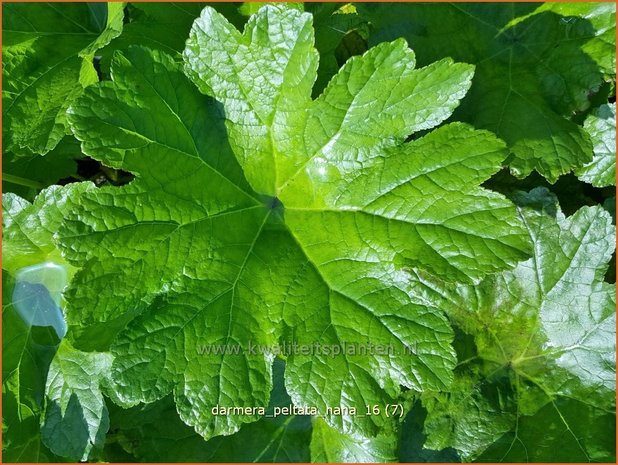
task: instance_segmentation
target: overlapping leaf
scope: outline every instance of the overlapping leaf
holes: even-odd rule
[[[450,115],[469,85],[473,68],[446,60],[416,70],[414,56],[403,41],[382,45],[346,63],[317,101],[310,98],[317,65],[310,15],[269,5],[250,18],[243,35],[211,8],[206,8],[193,27],[185,54],[186,71],[200,89],[224,105],[200,95],[169,56],[137,47],[116,55],[111,65],[114,81],[92,87],[70,109],[70,123],[85,152],[109,165],[133,172],[138,178],[127,186],[103,188],[83,195],[74,215],[61,232],[61,244],[68,260],[81,268],[67,294],[72,337],[78,346],[103,349],[110,345],[115,358],[112,368],[113,387],[121,403],[152,402],[173,392],[181,418],[205,437],[231,433],[257,415],[211,416],[211,406],[267,406],[271,387],[272,353],[250,353],[250,344],[268,346],[293,342],[299,345],[381,344],[394,346],[396,354],[363,356],[314,354],[289,354],[286,369],[286,387],[296,406],[316,406],[323,414],[328,406],[359,407],[391,401],[403,385],[416,390],[442,389],[449,384],[454,360],[450,345],[451,331],[442,313],[424,298],[425,287],[410,281],[409,269],[424,268],[444,278],[476,281],[485,275],[512,266],[527,255],[528,239],[510,201],[477,186],[499,169],[505,155],[503,144],[490,134],[459,124],[447,126],[411,143],[403,143],[409,134],[436,126]],[[393,428],[390,418],[327,415],[326,420],[341,431],[369,436]],[[239,353],[206,353],[204,347],[240,347]],[[403,349],[414,346],[413,356]]]
[[[192,24],[207,3],[199,2],[139,2],[130,4],[128,14],[130,21],[126,21],[121,35],[100,51],[102,70],[108,75],[113,52],[117,50],[123,50],[132,45],[140,45],[165,52],[171,55],[176,55],[181,53]],[[223,14],[238,27],[242,27],[247,18],[239,13],[239,3],[234,2],[222,2],[211,5]]]
[[[32,201],[41,190],[56,183],[61,180],[75,175],[78,167],[76,160],[83,157],[78,140],[71,136],[66,136],[55,148],[44,156],[22,157],[16,158],[11,155],[3,157],[2,164],[2,178],[3,192],[9,192],[14,193],[25,199]]]
[[[349,57],[361,54],[367,50],[366,36],[368,28],[366,20],[355,12],[355,8],[350,4],[342,5],[338,3],[315,2],[315,3],[303,3],[304,9],[312,14],[315,31],[315,46],[320,54],[318,73],[313,89],[313,95],[318,96],[326,86],[333,75],[337,73],[340,67]]]
[[[52,237],[67,211],[72,208],[80,195],[95,186],[85,183],[63,187],[54,186],[42,191],[33,204],[13,194],[3,194],[3,429],[4,460],[19,462],[58,461],[58,457],[69,457],[76,460],[86,458],[91,447],[87,439],[83,439],[81,433],[87,430],[74,418],[65,418],[59,425],[68,426],[66,430],[55,431],[55,435],[50,438],[48,429],[39,430],[44,416],[45,397],[50,395],[50,366],[53,377],[58,366],[65,363],[66,350],[57,352],[60,335],[53,325],[54,319],[62,319],[62,313],[58,305],[59,296],[52,296],[51,292],[59,293],[61,289],[48,289],[43,285],[17,279],[24,268],[52,261],[70,269],[54,245]],[[98,379],[91,382],[95,385],[86,392],[74,392],[72,401],[82,404],[84,394],[90,395],[92,389],[98,389]],[[91,355],[72,350],[72,355],[83,364]],[[67,436],[71,436],[70,447],[63,441]],[[74,380],[73,385],[85,382],[82,380]]]
[[[600,207],[584,207],[568,219],[555,207],[554,200],[542,190],[536,190],[518,200],[524,207],[522,214],[535,245],[533,258],[504,273],[488,278],[477,287],[459,287],[456,292],[445,294],[447,312],[475,339],[476,353],[462,361],[450,392],[423,398],[429,412],[425,425],[428,436],[427,448],[455,447],[466,460],[475,459],[490,445],[497,441],[483,461],[540,461],[549,460],[614,461],[615,446],[612,442],[613,434],[594,434],[598,427],[613,429],[615,406],[615,287],[602,280],[614,248],[615,235],[610,216]]]
[[[59,347],[49,367],[49,371],[47,375],[45,412],[41,432],[44,443],[57,455],[84,461],[98,448],[102,448],[109,425],[108,411],[100,388],[109,372],[112,358],[108,353],[82,352],[73,348],[65,341]]]
[[[89,183],[81,183],[65,187],[53,186],[43,190],[32,204],[19,196],[9,193],[3,195],[3,214],[2,269],[13,273],[19,268],[47,261],[54,261],[58,263],[65,263],[53,240],[53,235],[59,228],[68,212],[75,208],[81,194],[95,187]]]
[[[245,425],[234,435],[216,437],[206,441],[178,418],[173,400],[169,397],[154,403],[128,409],[112,408],[110,421],[114,429],[107,448],[104,452],[107,459],[113,463],[121,458],[117,448],[130,455],[130,461],[143,461],[228,462],[311,462],[324,463],[393,461],[397,444],[396,437],[361,438],[343,435],[327,425],[322,419],[308,416],[283,414],[273,417],[274,408],[290,408],[291,400],[285,391],[283,374],[285,364],[280,360],[276,360],[273,367],[273,389],[266,417],[257,422]]]
[[[204,6],[209,5],[225,16],[237,28],[242,28],[250,16],[259,10],[264,4],[259,2],[240,3],[236,2],[227,3],[177,2],[163,2],[159,3],[142,2],[130,4],[129,16],[131,21],[126,21],[121,35],[100,51],[102,68],[107,75],[114,50],[123,50],[132,45],[142,45],[174,55],[181,53],[193,21],[198,17]],[[314,89],[314,95],[319,94],[331,78],[339,70],[341,56],[349,57],[351,53],[358,54],[366,51],[366,44],[363,44],[364,49],[341,52],[343,40],[349,32],[366,27],[366,21],[353,11],[342,11],[340,3],[285,3],[289,7],[310,12],[313,16],[316,39],[316,47],[320,54],[320,63],[317,80]]]
[[[505,5],[66,5],[5,6],[3,195],[3,458],[6,461],[615,461],[615,287],[602,281],[613,249],[614,227],[601,207],[584,208],[567,218],[556,208],[555,200],[541,189],[515,197],[519,209],[486,188],[498,186],[504,177],[488,179],[507,163],[518,177],[537,170],[551,182],[569,170],[596,188],[615,184],[615,104],[605,105],[615,74],[615,5],[583,2],[582,4]],[[73,171],[82,150],[105,165],[133,172],[136,177],[128,186],[96,188],[89,182],[35,192]],[[61,264],[71,277],[79,269],[67,293],[70,340],[57,345],[65,330],[59,288],[13,278],[47,260]],[[560,196],[566,186],[579,194],[560,199],[565,211],[608,195],[568,176],[561,179],[554,191]],[[366,406],[416,402],[405,421],[365,414]],[[268,417],[274,405],[317,406],[320,415]],[[349,30],[374,24],[373,43],[385,42],[339,66],[347,58],[366,51],[365,32]],[[102,76],[114,78],[94,86],[93,52],[102,55]],[[441,124],[455,112],[454,118],[494,131],[508,142],[463,123]],[[247,413],[212,415],[212,407],[248,407]],[[388,346],[387,353],[362,353],[360,345]],[[357,414],[326,414],[327,407],[357,408]],[[510,183],[535,187],[538,176]],[[67,116],[81,149],[67,136]],[[48,317],[52,310],[62,323],[62,333]],[[267,416],[249,410],[266,406]]]
[[[615,52],[616,44],[615,31],[616,25],[615,6],[610,3],[600,2],[548,2],[539,6],[536,12],[550,11],[565,17],[564,22],[576,27],[578,22],[575,18],[583,19],[594,28],[594,35],[590,35],[582,42],[582,50],[594,60],[599,66],[601,71],[606,74],[616,76],[616,59]]]
[[[322,419],[318,418],[313,423],[311,442],[311,458],[313,463],[384,463],[396,461],[397,438],[395,435],[381,436],[370,438],[356,437],[352,435],[346,435],[332,429]]]
[[[172,55],[181,52],[184,47],[184,41],[193,22],[204,6],[204,3],[194,2],[179,3],[175,2],[163,2],[157,3],[143,2],[130,4],[129,14],[131,21],[123,27],[122,34],[101,50],[102,62],[103,69],[108,72],[114,50],[121,50],[133,45],[142,45],[154,49],[159,49]]]
[[[2,315],[3,321],[2,333],[3,339],[3,368],[2,379],[3,459],[7,462],[30,462],[49,461],[55,458],[42,442],[40,432],[40,416],[42,411],[47,371],[55,351],[54,347],[42,344],[40,338],[32,332],[30,327],[22,320],[13,307],[12,293],[15,283],[9,274],[3,273]]]
[[[365,4],[358,7],[376,27],[374,43],[402,36],[407,38],[417,51],[420,64],[427,64],[446,56],[477,65],[474,84],[455,117],[479,127],[491,130],[508,143],[511,154],[509,165],[514,174],[522,178],[535,170],[553,183],[559,176],[591,161],[592,147],[585,131],[569,119],[573,112],[584,110],[590,106],[589,97],[600,89],[606,75],[615,75],[615,6],[605,3],[589,3],[582,6],[519,4],[470,4],[411,4],[389,5]]]
[[[61,6],[50,3],[29,4],[25,3],[11,3],[3,6],[3,150],[18,156],[47,153],[54,148],[67,132],[66,110],[72,101],[82,93],[84,87],[98,80],[92,61],[94,52],[122,32],[123,3],[69,3]]]

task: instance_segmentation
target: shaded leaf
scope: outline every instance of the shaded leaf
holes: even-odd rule
[[[3,12],[3,149],[8,150],[19,156],[29,157],[35,154],[45,154],[54,148],[67,132],[66,110],[72,101],[82,93],[84,88],[98,80],[92,62],[94,52],[122,32],[123,3],[98,4],[94,3],[68,3],[61,6],[50,3],[29,4],[25,3],[12,3],[6,5]]]
[[[430,448],[455,447],[466,461],[474,459],[501,436],[509,439],[514,455],[509,455],[508,446],[503,449],[505,461],[548,460],[550,449],[580,450],[573,460],[611,461],[615,450],[610,446],[612,433],[588,435],[596,420],[604,424],[615,407],[615,286],[602,281],[614,248],[615,234],[609,214],[600,207],[584,207],[567,219],[559,210],[549,208],[551,200],[546,191],[536,190],[515,200],[523,207],[521,213],[535,245],[534,257],[513,269],[488,278],[477,287],[458,287],[455,293],[445,293],[447,313],[468,333],[474,336],[477,355],[462,362],[455,375],[456,380],[448,393],[425,396],[423,402],[429,413],[425,424]],[[554,432],[528,444],[524,439],[536,438],[543,424]],[[536,422],[527,417],[540,415],[544,419]],[[528,447],[530,456],[522,455]]]
[[[447,56],[460,61],[477,64],[473,86],[457,112],[455,118],[492,131],[507,142],[511,153],[509,164],[511,171],[519,177],[525,177],[535,169],[552,183],[560,176],[590,161],[592,157],[592,146],[585,132],[569,119],[573,112],[588,109],[590,95],[598,91],[610,64],[615,62],[615,18],[615,6],[607,4],[588,4],[582,7],[545,7],[532,4],[403,4],[393,5],[361,4],[358,9],[376,26],[373,43],[404,36],[418,55],[419,63],[425,65]]]
[[[117,50],[123,50],[133,45],[139,45],[160,50],[172,55],[182,52],[188,33],[193,22],[207,3],[201,2],[136,2],[130,4],[130,21],[124,25],[122,34],[97,53],[101,56],[101,65],[104,72],[108,75],[113,54]],[[244,19],[237,11],[239,3],[219,3],[212,6],[219,11],[240,27],[244,24]]]
[[[33,327],[25,323],[15,310],[12,296],[15,283],[10,274],[3,272],[2,295],[3,301],[2,320],[2,364],[3,372],[2,377],[3,461],[8,462],[35,462],[56,461],[57,459],[42,443],[39,428],[44,396],[47,371],[57,347],[41,344],[41,339],[32,331]]]
[[[254,423],[244,426],[234,435],[217,437],[207,441],[182,422],[178,415],[172,398],[168,397],[158,402],[125,410],[112,406],[111,413],[111,424],[112,440],[142,461],[227,462],[309,462],[309,441],[311,433],[311,419],[305,416],[283,415],[273,418],[274,407],[288,407],[291,401],[285,390],[283,383],[283,375],[284,363],[279,359],[274,365],[273,374],[273,389],[266,416]]]
[[[10,153],[3,153],[2,172],[3,192],[9,192],[14,193],[30,201],[44,188],[56,183],[64,178],[68,178],[76,174],[77,165],[75,160],[83,157],[78,141],[71,136],[65,136],[53,150],[47,153],[45,157],[36,156],[30,157],[16,157]],[[33,186],[25,186],[20,183],[24,180],[33,182]],[[13,179],[16,175],[17,179]]]

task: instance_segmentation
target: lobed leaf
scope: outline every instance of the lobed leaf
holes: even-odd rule
[[[535,169],[550,182],[570,171],[597,188],[615,184],[615,104],[604,105],[615,78],[615,6],[607,4],[405,5],[199,4],[7,5],[4,20],[5,184],[15,192],[3,195],[3,458],[7,461],[258,461],[269,462],[510,461],[615,461],[615,286],[608,268],[614,250],[615,222],[601,206],[583,207],[567,218],[546,189],[504,197],[487,186],[509,191],[498,171],[505,166],[522,178]],[[77,155],[135,175],[127,185],[97,188],[89,182],[43,188],[74,170]],[[565,210],[598,194],[588,189],[562,203]],[[406,419],[385,413],[391,404],[405,404]],[[538,184],[538,178],[506,182],[517,186]],[[572,175],[554,189],[558,194],[575,181]],[[274,410],[294,405],[296,411],[275,415]]]
[[[81,196],[80,207],[60,231],[60,242],[68,260],[81,268],[67,293],[70,336],[79,347],[105,351],[111,344],[113,390],[121,403],[153,402],[173,392],[181,419],[206,438],[236,432],[241,424],[258,419],[255,413],[236,416],[211,416],[211,406],[267,406],[270,393],[273,353],[249,353],[251,343],[266,347],[295,342],[300,345],[393,344],[396,355],[366,357],[291,354],[287,360],[286,387],[296,406],[358,408],[395,399],[402,385],[416,390],[441,389],[449,384],[453,361],[450,329],[441,311],[424,300],[422,284],[411,284],[404,268],[420,266],[451,279],[478,280],[482,275],[511,266],[527,255],[528,243],[511,202],[476,186],[499,169],[505,155],[502,144],[490,134],[459,125],[450,126],[405,145],[407,134],[434,126],[448,117],[469,85],[472,69],[447,60],[415,71],[413,55],[402,41],[384,45],[348,62],[315,102],[310,97],[317,66],[310,15],[279,6],[266,6],[249,19],[243,35],[211,8],[206,8],[194,25],[185,52],[185,69],[201,90],[211,92],[224,106],[198,94],[171,58],[161,52],[132,47],[112,61],[113,81],[94,86],[68,110],[71,126],[85,153],[110,165],[133,172],[137,178],[128,186],[97,189]],[[343,432],[370,436],[393,428],[392,420],[383,416],[368,418],[327,414],[326,421]],[[204,347],[240,346],[239,353],[204,354]],[[398,199],[408,199],[420,209],[415,213],[402,209]],[[351,146],[350,142],[360,131],[367,135]],[[403,350],[413,345],[416,351],[412,357]],[[435,241],[428,232],[439,231]]]

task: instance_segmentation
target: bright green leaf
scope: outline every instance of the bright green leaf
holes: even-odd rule
[[[104,347],[115,335],[113,320],[126,312],[139,312],[148,299],[160,291],[161,284],[168,287],[179,273],[198,278],[209,267],[204,260],[207,249],[198,250],[184,258],[182,249],[196,237],[204,237],[202,247],[208,247],[208,238],[203,235],[219,223],[214,233],[223,249],[226,244],[244,251],[243,239],[252,233],[248,221],[258,222],[262,214],[256,200],[247,193],[246,183],[226,141],[221,112],[217,103],[199,94],[167,55],[156,52],[152,55],[143,48],[130,48],[125,56],[117,53],[112,68],[127,90],[111,83],[103,83],[89,91],[71,110],[72,128],[82,143],[84,152],[107,165],[137,173],[138,180],[122,188],[106,187],[99,189],[85,200],[74,226],[67,220],[71,232],[65,232],[65,243],[70,243],[69,258],[81,260],[96,256],[106,257],[93,268],[85,269],[77,275],[74,286],[68,292],[68,300],[81,311],[76,317],[75,324],[92,327],[102,321],[100,340],[86,335],[85,339]],[[110,208],[127,211],[109,223],[110,234],[105,234],[106,224],[98,219],[108,213]],[[246,223],[246,230],[231,235],[226,226],[229,219]],[[146,107],[135,106],[123,97],[126,91],[141,99]],[[234,264],[221,262],[219,268],[234,272]],[[92,279],[99,274],[107,275],[105,280]],[[117,301],[118,305],[108,305],[108,301]]]
[[[343,434],[330,427],[322,419],[318,418],[313,421],[311,444],[311,462],[316,463],[380,463],[395,462],[397,443],[395,436],[380,436],[373,438],[356,437]]]
[[[342,5],[270,3],[242,4],[165,3],[11,4],[4,7],[3,302],[3,460],[8,461],[148,461],[286,462],[615,461],[615,318],[614,225],[610,188],[592,189],[615,184],[615,104],[606,105],[615,90],[615,5],[607,3]],[[101,189],[89,183],[47,187],[75,171],[77,156],[82,176],[92,163],[114,181]],[[547,190],[536,188],[572,170],[552,187],[567,217]],[[391,404],[403,404],[402,416],[384,413]]]
[[[287,354],[285,384],[295,406],[318,408],[328,424],[342,432],[367,436],[393,432],[394,422],[390,417],[327,413],[327,406],[364,409],[366,405],[392,403],[404,386],[416,391],[445,389],[450,383],[453,364],[452,332],[442,312],[425,298],[427,288],[414,277],[418,267],[450,280],[479,281],[484,275],[511,267],[528,256],[529,242],[513,205],[503,197],[478,186],[499,169],[505,157],[504,145],[489,133],[460,124],[449,125],[406,144],[409,134],[430,129],[448,118],[469,86],[473,68],[446,60],[416,70],[414,56],[403,41],[384,44],[348,61],[317,100],[311,101],[311,88],[316,76],[317,54],[314,48],[310,14],[269,5],[250,18],[243,35],[212,8],[206,8],[195,23],[185,51],[185,69],[201,90],[216,97],[223,106],[199,94],[168,55],[136,47],[115,55],[112,65],[114,80],[91,87],[69,110],[71,126],[85,153],[107,164],[133,172],[137,179],[123,187],[106,187],[85,193],[60,232],[60,241],[67,259],[80,269],[66,294],[71,337],[80,348],[106,350],[109,346],[114,356],[111,379],[115,397],[124,405],[156,401],[173,392],[180,417],[205,438],[234,433],[242,424],[259,419],[257,412],[217,417],[210,413],[214,405],[267,407],[270,396],[274,353],[254,353],[250,347],[292,344],[340,348],[342,343],[391,345],[395,354]],[[209,353],[214,346],[239,352]]]
[[[573,112],[587,109],[590,104],[588,98],[600,89],[609,63],[615,63],[615,45],[611,45],[615,34],[614,6],[607,4],[580,8],[564,7],[566,17],[534,4],[480,4],[401,4],[393,5],[361,4],[358,9],[377,27],[372,42],[386,41],[402,36],[412,43],[422,66],[445,57],[477,65],[472,87],[456,114],[455,118],[492,131],[507,142],[511,153],[509,163],[512,173],[523,178],[535,170],[552,182],[560,176],[590,161],[592,157],[592,147],[585,132],[569,119]]]
[[[579,178],[583,181],[588,182],[597,187],[601,187],[612,186],[616,184],[616,106],[614,102],[610,104],[601,106],[589,115],[584,123],[584,128],[588,131],[594,146],[594,156],[592,161],[576,171]]]
[[[3,270],[13,273],[19,268],[47,261],[51,261],[61,264],[65,263],[54,243],[53,236],[58,230],[68,212],[74,208],[82,194],[94,188],[89,182],[64,186],[52,186],[44,190],[38,195],[33,204],[12,193],[3,194],[3,230],[2,253],[3,259],[2,266]]]

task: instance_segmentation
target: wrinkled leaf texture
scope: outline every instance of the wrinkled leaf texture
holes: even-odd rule
[[[137,176],[129,186],[100,188],[81,197],[79,209],[60,231],[61,248],[71,264],[81,268],[66,295],[74,342],[82,348],[112,351],[112,387],[125,405],[158,400],[173,391],[180,417],[205,437],[231,433],[257,416],[213,417],[209,413],[211,406],[267,406],[272,386],[272,354],[248,354],[249,342],[267,346],[292,340],[299,344],[392,343],[400,355],[361,357],[291,354],[287,359],[284,383],[295,405],[357,407],[388,402],[399,396],[401,386],[420,391],[443,389],[450,384],[455,358],[450,343],[453,334],[443,313],[424,298],[424,285],[413,278],[415,268],[424,268],[447,280],[477,281],[487,274],[511,267],[529,254],[529,242],[511,201],[477,186],[499,169],[506,155],[503,143],[487,132],[459,124],[447,125],[411,142],[403,142],[412,133],[433,128],[449,116],[469,87],[474,68],[445,59],[420,69],[403,39],[382,45],[348,61],[316,100],[310,99],[318,61],[310,15],[278,6],[266,6],[250,19],[242,34],[214,9],[206,7],[193,26],[184,54],[184,70],[205,96],[201,95],[176,63],[163,52],[134,47],[115,55],[111,65],[114,81],[94,85],[68,110],[71,127],[86,154]],[[390,418],[328,415],[325,420],[342,432],[372,436],[393,428]],[[200,345],[241,345],[241,355],[200,356]],[[404,348],[414,346],[415,356],[404,355]]]

